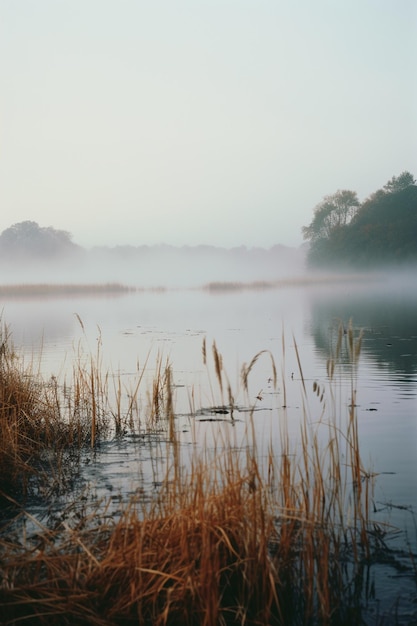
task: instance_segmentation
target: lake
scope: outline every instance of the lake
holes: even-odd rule
[[[355,389],[362,459],[365,467],[376,476],[374,502],[375,521],[401,531],[386,538],[393,550],[409,546],[417,553],[417,533],[413,514],[417,509],[417,286],[415,280],[380,277],[373,281],[331,281],[313,285],[282,285],[276,288],[192,289],[142,290],[114,296],[2,298],[3,321],[9,325],[15,347],[29,361],[41,357],[41,368],[44,378],[69,376],[74,358],[99,352],[101,366],[123,380],[125,396],[139,369],[145,365],[150,380],[160,358],[172,364],[175,391],[175,410],[182,442],[191,446],[205,441],[209,428],[229,429],[231,420],[214,422],[213,407],[224,405],[225,401],[211,368],[203,364],[202,346],[205,339],[209,359],[214,341],[222,360],[237,408],[235,415],[237,424],[244,424],[247,412],[252,406],[258,442],[266,448],[274,434],[284,406],[292,438],[296,439],[300,420],[306,410],[303,400],[303,385],[307,389],[309,420],[318,420],[320,410],[313,392],[314,382],[324,388],[328,384],[327,362],[334,352],[340,323],[346,331],[350,322],[358,335],[363,330],[362,346],[357,371],[353,371],[342,344],[342,361],[334,383],[338,410],[346,413],[352,398],[352,384]],[[86,470],[86,480],[96,481],[97,492],[101,495],[116,488],[123,490],[131,482],[128,445],[124,443],[122,447],[110,444]],[[406,599],[402,623],[407,623],[412,610],[415,587],[408,578],[400,580],[398,570],[387,565],[374,571],[375,603],[387,603],[400,589]],[[247,395],[242,385],[241,367],[262,351],[269,351],[261,354],[252,369]],[[278,383],[274,389],[271,355],[277,367]]]

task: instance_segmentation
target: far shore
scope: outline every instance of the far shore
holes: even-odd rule
[[[137,290],[136,288],[127,286],[119,283],[104,283],[88,284],[76,283],[72,284],[36,283],[22,283],[20,284],[12,284],[0,285],[0,296],[16,297],[23,296],[38,296],[61,295],[65,296],[72,295],[112,294],[124,293]]]
[[[212,292],[223,292],[249,290],[257,291],[293,287],[301,287],[348,284],[357,284],[381,282],[385,277],[380,274],[312,274],[278,279],[269,281],[262,280],[248,281],[212,281],[195,287],[149,286],[145,287],[126,285],[118,282],[98,283],[25,283],[0,285],[0,297],[57,296],[64,296],[74,295],[78,296],[99,295],[115,295],[136,292],[163,292],[171,290],[202,290]]]

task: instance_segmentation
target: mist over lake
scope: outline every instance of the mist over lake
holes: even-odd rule
[[[29,356],[41,353],[41,366],[45,376],[56,375],[71,364],[79,346],[94,353],[100,340],[104,365],[128,378],[149,353],[151,364],[160,352],[172,363],[176,382],[181,385],[202,387],[199,391],[203,398],[209,394],[204,380],[201,347],[204,337],[209,345],[214,340],[223,357],[225,368],[235,390],[241,388],[239,368],[261,350],[271,350],[278,363],[282,363],[282,342],[284,336],[286,345],[284,374],[291,399],[290,410],[299,411],[300,372],[294,347],[297,343],[303,376],[309,385],[326,378],[326,363],[335,347],[335,339],[340,323],[346,328],[350,320],[355,330],[364,329],[358,376],[358,409],[363,444],[375,470],[396,472],[389,479],[390,499],[405,498],[402,504],[415,504],[416,457],[415,453],[417,374],[417,296],[413,281],[378,277],[372,282],[337,281],[326,284],[259,289],[242,285],[227,289],[174,289],[141,291],[109,296],[104,295],[61,297],[1,298],[3,320],[10,325],[14,345]],[[260,390],[266,398],[257,406],[261,410],[268,403],[269,364],[265,362],[254,372],[253,401]],[[187,412],[187,399],[179,394],[180,411]],[[348,386],[351,372],[346,365],[345,379],[340,381],[341,386]],[[78,315],[84,328],[79,327]]]
[[[320,419],[321,407],[312,391],[315,385],[324,388],[328,379],[328,362],[335,352],[338,335],[342,327],[341,369],[334,383],[337,407],[341,415],[348,413],[354,381],[362,459],[370,474],[375,475],[374,520],[397,532],[388,532],[386,542],[396,551],[408,544],[414,552],[417,548],[415,527],[417,458],[416,452],[417,430],[416,412],[417,402],[417,292],[413,275],[344,276],[302,275],[297,278],[271,282],[209,282],[198,287],[139,288],[120,293],[80,294],[18,294],[1,295],[2,320],[9,325],[15,347],[29,361],[38,359],[44,380],[70,378],[72,363],[81,355],[100,354],[100,367],[122,381],[125,401],[138,370],[146,363],[146,376],[150,386],[160,359],[172,364],[176,420],[183,446],[202,445],[212,431],[225,434],[230,428],[230,416],[216,415],[216,407],[224,405],[225,399],[208,375],[202,356],[202,344],[216,344],[234,396],[235,437],[244,428],[249,410],[253,411],[256,436],[260,449],[279,448],[280,415],[285,411],[291,439],[297,444],[300,423],[307,410],[312,426]],[[85,467],[85,480],[94,483],[101,497],[112,494],[114,487],[129,492],[136,472],[122,460],[119,472],[113,463],[119,456],[104,448],[99,465]],[[389,610],[400,590],[393,581],[395,566],[379,565],[372,569],[376,600]],[[252,369],[247,397],[242,384],[241,368],[262,351],[270,351],[278,366],[278,387],[274,388],[270,358],[264,354]],[[356,335],[363,333],[358,369],[354,372],[348,356],[347,331],[350,326]],[[403,581],[404,611],[408,615],[414,583]],[[138,410],[145,412],[147,399],[143,397]],[[303,391],[307,390],[307,409]]]
[[[10,253],[2,252],[0,275],[1,284],[20,283],[102,283],[117,282],[138,287],[186,287],[199,286],[210,281],[234,281],[273,280],[277,278],[299,276],[305,273],[305,249],[277,245],[268,249],[243,246],[229,249],[212,246],[190,246],[178,247],[166,245],[152,246],[120,246],[112,248],[95,248],[88,250],[72,244],[67,250],[60,248],[49,253],[35,254],[29,249],[11,249]]]

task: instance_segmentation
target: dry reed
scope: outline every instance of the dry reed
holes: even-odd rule
[[[32,363],[28,366],[24,365],[14,349],[8,328],[4,325],[0,331],[0,493],[18,489],[25,490],[30,476],[34,474],[41,459],[43,450],[59,445],[61,425],[54,400],[54,389],[49,385],[43,384]]]
[[[71,525],[64,521],[51,531],[38,523],[36,536],[16,543],[3,535],[0,544],[1,567],[0,602],[2,624],[122,625],[157,625],[212,626],[238,624],[242,626],[308,624],[339,625],[362,623],[358,576],[371,551],[369,474],[362,467],[354,401],[348,411],[346,427],[333,411],[331,387],[342,347],[343,336],[328,364],[330,391],[316,381],[309,391],[299,363],[304,401],[312,393],[319,401],[319,416],[311,420],[306,409],[300,428],[301,445],[297,451],[291,446],[284,414],[278,449],[258,452],[252,412],[240,447],[225,436],[210,449],[200,447],[186,464],[175,429],[174,399],[171,367],[158,369],[151,396],[155,419],[160,416],[163,405],[169,436],[165,439],[168,474],[157,496],[147,501],[129,500],[116,518],[107,517],[101,508],[88,512]],[[352,398],[355,390],[355,370],[361,342],[349,325],[346,340],[353,368]],[[222,396],[224,375],[221,356],[213,343],[214,368]],[[82,385],[94,395],[103,383],[92,371]],[[259,352],[242,371],[243,387],[247,389],[248,377],[263,352]],[[277,370],[273,356],[268,352],[272,365],[272,378],[276,382]],[[208,359],[204,341],[202,358]],[[97,424],[97,414],[91,422]]]
[[[168,386],[163,382],[167,376],[160,361],[153,386],[160,388],[160,394],[154,396],[144,418],[139,417],[138,395],[148,361],[138,370],[133,389],[126,389],[118,376],[112,376],[103,369],[101,350],[101,335],[100,330],[95,354],[84,354],[80,346],[74,361],[72,379],[60,381],[53,375],[47,382],[40,375],[39,368],[33,361],[27,364],[14,348],[8,326],[4,324],[0,330],[0,498],[12,496],[22,500],[30,486],[36,489],[39,482],[43,483],[43,490],[47,491],[70,479],[69,472],[77,470],[72,464],[79,459],[79,451],[87,446],[92,448],[109,435],[122,436],[127,430],[144,429],[153,429],[166,400],[161,392]],[[83,331],[83,321],[77,316]],[[114,387],[112,393],[110,380]]]
[[[0,296],[14,297],[43,296],[63,296],[65,297],[72,296],[120,294],[132,291],[135,289],[119,283],[114,283],[76,284],[27,283],[29,284],[18,284],[0,285]]]

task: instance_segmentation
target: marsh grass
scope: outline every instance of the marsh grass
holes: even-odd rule
[[[152,499],[130,498],[115,515],[108,515],[109,503],[81,508],[71,522],[64,518],[51,529],[23,511],[37,528],[37,532],[18,541],[3,533],[0,543],[1,579],[0,588],[1,624],[58,624],[111,626],[116,624],[208,626],[226,625],[296,625],[305,624],[346,625],[363,623],[363,570],[372,558],[375,526],[370,518],[373,478],[362,466],[354,400],[343,417],[335,413],[336,397],[333,386],[343,345],[349,350],[352,364],[352,400],[356,392],[356,371],[361,339],[350,325],[345,336],[342,328],[335,352],[329,359],[327,384],[314,382],[310,390],[305,382],[297,349],[304,409],[298,443],[294,446],[288,433],[286,406],[280,408],[280,438],[263,450],[257,447],[254,411],[250,412],[241,441],[236,443],[236,422],[232,419],[210,447],[196,445],[191,456],[182,445],[176,429],[173,373],[170,365],[161,361],[149,396],[149,424],[160,426],[163,419],[167,435],[161,442],[166,459],[166,475]],[[99,427],[105,410],[106,384],[91,364],[75,376],[80,381],[76,406],[88,405],[89,429],[88,445],[94,445],[107,432]],[[214,342],[211,354],[221,402],[231,395],[218,348]],[[271,363],[271,378],[277,385],[277,367],[272,353],[263,350],[242,368],[242,387],[248,392],[248,381],[259,360],[265,356]],[[28,406],[38,405],[37,395],[28,397]],[[208,350],[203,342],[203,361],[208,364]],[[316,400],[314,412],[309,408],[312,398]],[[84,440],[81,436],[76,443],[80,447]],[[91,396],[99,396],[92,405]]]
[[[33,283],[21,284],[0,285],[0,296],[27,298],[29,296],[62,296],[66,297],[70,296],[123,294],[134,290],[134,288],[118,283],[69,284]]]
[[[0,331],[0,492],[17,489],[25,490],[30,476],[34,474],[35,468],[41,457],[41,449],[51,449],[55,444],[58,448],[61,435],[61,425],[55,406],[53,389],[47,385],[43,384],[33,365],[25,366],[13,347],[8,329],[5,325]]]
[[[304,287],[322,285],[336,285],[354,283],[368,283],[370,284],[381,281],[381,277],[376,274],[331,274],[311,273],[300,276],[296,276],[279,280],[269,281],[260,280],[248,282],[230,281],[213,281],[203,285],[203,289],[212,293],[217,293],[247,291],[260,291],[272,289],[286,288],[303,286]]]
[[[103,365],[101,333],[99,328],[95,351],[86,353],[80,344],[76,352],[70,379],[66,377],[61,380],[54,376],[45,381],[40,374],[40,366],[33,361],[26,363],[21,355],[16,352],[8,326],[3,324],[0,330],[0,497],[23,499],[30,489],[37,492],[41,483],[43,492],[62,490],[72,479],[72,474],[76,474],[81,451],[89,448],[94,449],[109,437],[120,437],[129,432],[155,432],[165,426],[168,415],[171,422],[171,438],[173,438],[173,400],[169,365],[158,356],[153,384],[154,391],[145,409],[141,410],[139,396],[145,376],[149,354],[142,367],[138,367],[134,381],[127,388],[122,382],[121,377],[106,370]],[[84,330],[83,321],[77,316],[82,330]]]

